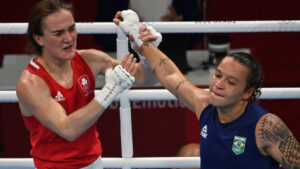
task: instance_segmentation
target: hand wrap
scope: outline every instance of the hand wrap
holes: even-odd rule
[[[147,26],[147,28],[150,32],[152,35],[157,36],[157,39],[153,41],[150,41],[150,43],[154,45],[156,47],[158,47],[162,40],[162,35],[158,32],[151,26]],[[136,45],[135,41],[130,41],[131,47],[138,55],[140,60],[145,67],[149,68],[150,66],[146,60],[147,59],[143,56],[137,51],[136,51],[134,47],[136,46]]]
[[[135,80],[135,78],[128,73],[125,69],[124,70],[120,64],[113,69],[107,69],[105,75],[105,84],[101,91],[95,96],[95,100],[104,108],[106,109],[111,103],[115,98],[117,96],[125,90],[131,87]]]
[[[128,35],[132,35],[136,44],[137,44],[139,48],[143,43],[141,39],[139,37],[139,30],[141,26],[138,16],[134,11],[130,10],[123,10],[121,14],[123,19],[124,20],[119,23],[119,27],[123,30],[124,33]]]

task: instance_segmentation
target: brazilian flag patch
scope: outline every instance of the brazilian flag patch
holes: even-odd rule
[[[234,139],[233,143],[232,150],[236,155],[240,155],[240,154],[244,153],[245,149],[246,142],[246,138],[238,136],[235,136]]]

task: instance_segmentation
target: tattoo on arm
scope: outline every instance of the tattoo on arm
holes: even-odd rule
[[[185,80],[181,80],[183,81],[180,81],[176,87],[176,92],[180,86],[185,82]]]
[[[169,58],[168,57],[162,58],[161,57],[159,64],[158,62],[158,66],[157,64],[153,70],[154,75],[156,71],[156,69],[159,65],[160,66],[165,65],[168,60],[169,62]]]
[[[184,80],[183,80],[179,82],[175,89],[176,97],[178,98],[177,90],[178,90],[181,85],[186,81]]]
[[[300,169],[300,148],[299,144],[292,134],[291,132],[281,119],[274,115],[270,115],[263,119],[261,127],[259,130],[259,137],[266,143],[268,142],[274,145],[275,143],[278,148],[282,154],[282,164],[284,168],[289,169]]]

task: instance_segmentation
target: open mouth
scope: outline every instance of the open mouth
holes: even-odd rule
[[[63,48],[64,50],[68,50],[68,49],[72,48],[72,45],[70,45],[68,46]]]

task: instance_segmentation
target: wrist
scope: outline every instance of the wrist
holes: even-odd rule
[[[105,109],[112,103],[117,96],[119,92],[118,93],[118,89],[116,85],[108,85],[106,84],[95,97],[94,99]]]
[[[145,57],[139,54],[138,53],[140,60],[140,61],[144,66],[146,68],[150,68],[150,66],[148,62]]]
[[[118,94],[131,87],[131,86],[134,82],[135,78],[128,73],[125,69],[123,69],[121,65],[117,65],[113,70],[111,68],[107,69],[105,75],[105,79],[106,83],[100,92],[95,96],[95,100],[104,108],[106,109],[111,103],[118,95]]]
[[[138,47],[141,47],[143,43],[143,41],[139,38],[140,34],[139,35],[139,30],[141,26],[140,24],[135,24],[134,27],[133,25],[129,31],[129,34],[133,36],[134,41]]]

